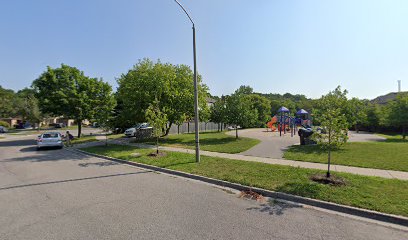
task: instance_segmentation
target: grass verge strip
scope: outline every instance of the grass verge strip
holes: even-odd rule
[[[334,186],[316,183],[309,178],[316,173],[323,173],[323,171],[260,163],[234,160],[214,157],[202,156],[202,160],[200,164],[195,163],[195,159],[194,155],[176,152],[166,152],[165,156],[157,157],[149,157],[148,155],[154,151],[150,149],[139,149],[131,146],[113,145],[107,147],[103,146],[84,148],[83,150],[93,153],[156,166],[204,176],[259,188],[302,196],[340,204],[363,208],[397,215],[408,216],[408,181],[362,176],[344,173],[334,173],[346,180],[346,186]]]
[[[332,164],[378,169],[402,171],[408,171],[408,142],[392,142],[386,141],[384,142],[358,142],[348,143],[340,149],[332,152]],[[291,146],[284,154],[285,159],[309,162],[323,163],[327,163],[327,152],[323,150],[317,145],[308,145],[304,146],[299,145],[295,146]]]
[[[261,140],[256,139],[241,137],[237,139],[235,137],[227,135],[223,132],[204,132],[200,134],[200,147],[202,150],[215,152],[228,153],[238,153],[243,152],[249,149],[258,144]],[[173,134],[160,139],[160,144],[166,146],[195,149],[195,134]],[[137,141],[149,144],[154,145],[156,144],[155,140],[150,139],[150,140]]]

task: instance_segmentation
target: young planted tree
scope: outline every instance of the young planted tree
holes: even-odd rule
[[[347,130],[348,126],[347,117],[346,118],[344,107],[347,103],[346,90],[342,91],[341,90],[340,86],[335,89],[336,90],[330,92],[326,95],[322,96],[318,101],[317,106],[315,113],[315,117],[320,123],[321,131],[316,131],[313,135],[315,140],[320,144],[323,149],[327,150],[328,156],[328,168],[326,176],[328,178],[330,178],[331,151],[338,148],[342,145],[347,142]]]
[[[207,129],[207,124],[210,120],[210,114],[211,116],[210,108],[206,105],[205,104],[205,108],[200,109],[199,112],[199,118],[200,122],[204,122],[205,125],[204,130],[205,132]]]
[[[160,102],[156,99],[149,106],[146,111],[145,115],[148,122],[153,128],[153,132],[154,136],[156,139],[156,153],[158,156],[159,152],[159,139],[165,132],[166,123],[168,122],[167,116],[164,111],[160,109]]]
[[[258,118],[258,113],[256,109],[252,108],[252,104],[248,95],[242,93],[237,90],[234,94],[226,98],[226,108],[225,110],[227,123],[235,126],[236,138],[238,138],[238,126],[246,127],[253,126],[256,122]]]
[[[222,130],[222,124],[226,122],[226,112],[225,107],[226,109],[225,100],[223,96],[222,98],[217,100],[211,107],[210,112],[210,120],[215,123],[218,123],[218,131],[220,131],[220,125],[221,127],[221,132]]]

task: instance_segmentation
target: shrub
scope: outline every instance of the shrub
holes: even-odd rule
[[[10,127],[9,123],[8,123],[4,121],[1,121],[0,119],[0,126],[7,127],[5,128],[10,128]]]

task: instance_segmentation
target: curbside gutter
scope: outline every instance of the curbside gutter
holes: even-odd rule
[[[277,192],[259,188],[242,185],[237,183],[233,183],[225,181],[202,176],[154,166],[110,157],[87,152],[79,149],[72,149],[75,151],[84,154],[108,160],[137,167],[155,171],[197,180],[208,183],[241,191],[248,190],[250,189],[264,196],[288,201],[298,203],[329,210],[361,217],[408,227],[408,219],[407,217],[390,214],[354,207],[318,200],[294,195],[280,192]]]

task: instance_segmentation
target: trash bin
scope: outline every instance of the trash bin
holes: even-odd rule
[[[310,139],[310,137],[313,133],[313,130],[310,128],[301,128],[298,130],[298,134],[300,138],[300,144],[303,145],[314,144],[314,141]]]

